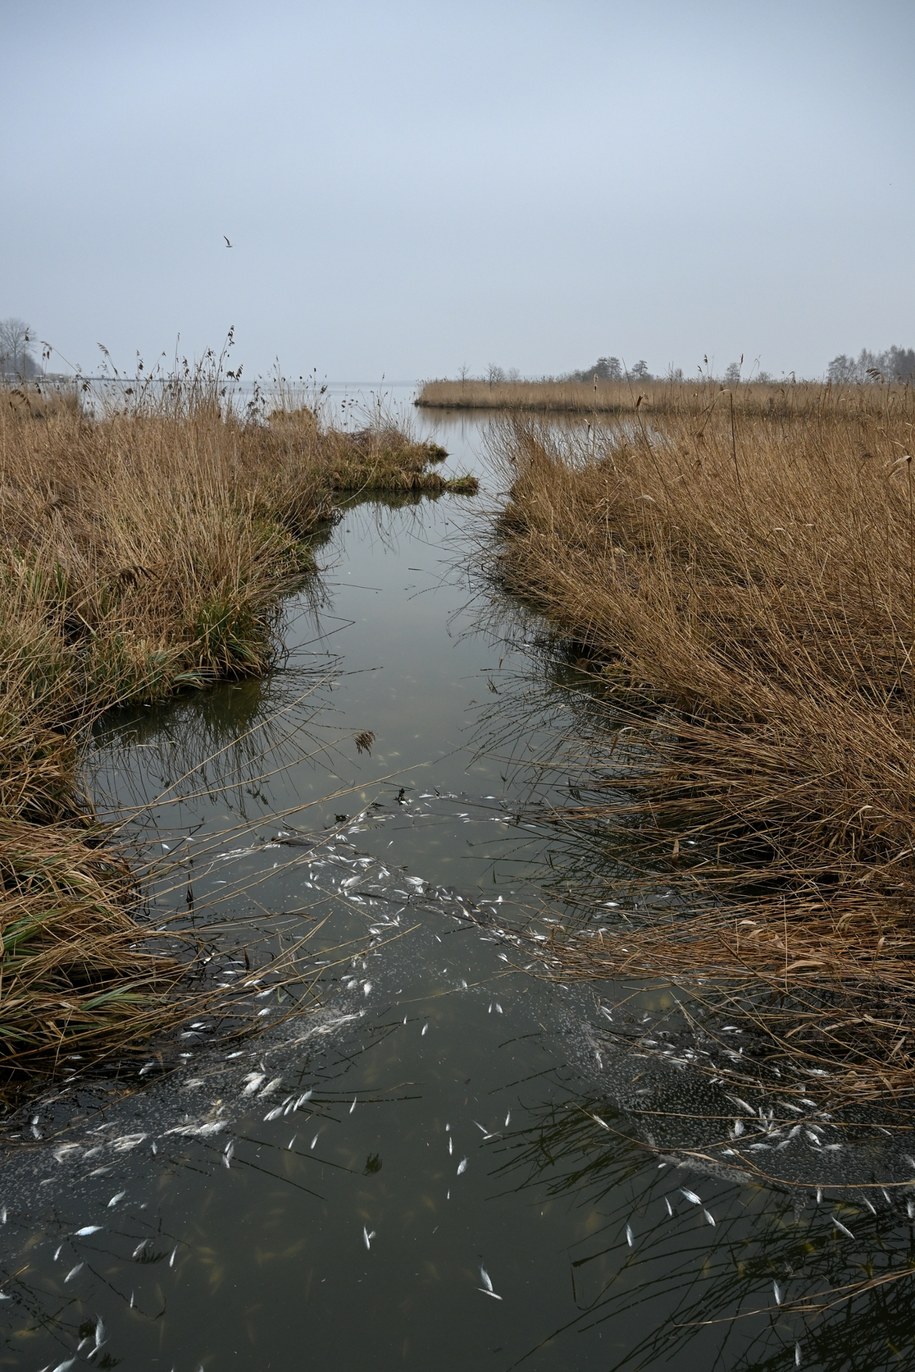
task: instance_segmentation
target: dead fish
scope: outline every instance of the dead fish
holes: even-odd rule
[[[627,1223],[625,1230],[625,1235],[627,1243],[630,1248],[634,1248],[634,1235],[631,1224]]]
[[[108,1208],[112,1208],[120,1202],[127,1195],[126,1190],[122,1190],[111,1197],[108,1203]]]
[[[93,1349],[88,1356],[91,1357],[98,1352],[106,1340],[107,1335],[105,1327],[101,1316],[97,1316],[95,1335],[95,1344]]]
[[[76,1237],[87,1237],[101,1231],[102,1226],[96,1225],[87,1225],[74,1232]]]
[[[691,1204],[702,1205],[701,1199],[697,1193],[687,1188],[680,1188],[681,1193]]]
[[[469,1160],[466,1156],[459,1162],[456,1175],[460,1176],[466,1171],[469,1164]]]
[[[664,1199],[667,1210],[669,1217],[673,1217],[674,1212],[669,1198],[665,1196]]]
[[[85,1267],[85,1263],[81,1262],[73,1267],[66,1275],[64,1279],[64,1283],[68,1283],[77,1276],[80,1271]]]
[[[855,1239],[853,1234],[834,1214],[832,1218],[834,1225],[846,1236],[851,1239]]]
[[[610,1127],[604,1120],[595,1114],[590,1114],[594,1122],[604,1129],[609,1131]]]
[[[775,1301],[777,1306],[782,1305],[783,1295],[782,1289],[777,1281],[773,1281],[773,1292]]]
[[[368,1231],[366,1226],[363,1226],[363,1235],[365,1246],[367,1250],[371,1250],[371,1241],[375,1236],[377,1231]]]
[[[716,1226],[716,1221],[712,1213],[707,1208],[703,1208],[703,1214],[708,1224],[712,1226]]]

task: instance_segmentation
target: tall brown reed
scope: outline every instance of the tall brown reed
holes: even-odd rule
[[[915,944],[915,791],[913,645],[915,641],[915,506],[910,456],[915,400],[902,390],[882,412],[847,412],[825,387],[803,415],[742,414],[726,392],[713,408],[703,405],[575,436],[528,424],[505,424],[496,443],[514,478],[493,565],[505,584],[534,602],[592,658],[615,723],[600,754],[591,757],[590,795],[566,820],[591,826],[596,845],[608,827],[624,826],[633,862],[676,886],[687,913],[626,928],[626,940],[567,940],[561,962],[578,975],[628,974],[712,977],[733,1002],[755,996],[755,1019],[777,1045],[842,1063],[848,1083],[915,1082],[915,1044],[909,1036],[909,967]]]

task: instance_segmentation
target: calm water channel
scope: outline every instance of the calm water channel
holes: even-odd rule
[[[561,854],[551,830],[516,818],[530,800],[565,796],[562,772],[544,773],[571,711],[569,681],[544,669],[542,628],[516,608],[484,595],[466,565],[495,494],[476,421],[424,419],[451,451],[450,466],[483,474],[482,497],[350,508],[321,552],[321,588],[291,597],[281,611],[287,657],[267,682],[229,686],[107,723],[86,764],[94,794],[146,857],[159,909],[186,910],[198,928],[238,943],[240,926],[274,943],[309,936],[319,1009],[283,1020],[289,1002],[270,977],[250,989],[263,1000],[264,1034],[231,1050],[213,1047],[206,1019],[187,1029],[183,1065],[163,1072],[152,1058],[136,1078],[72,1086],[35,1104],[5,1149],[0,1218],[0,1368],[232,1368],[577,1369],[882,1367],[911,1364],[913,1325],[908,1281],[887,1282],[844,1302],[828,1293],[911,1262],[910,1144],[872,1129],[853,1137],[801,1094],[783,1121],[758,1102],[723,1098],[682,1045],[653,1055],[644,1039],[671,1002],[665,991],[551,986],[523,971],[517,928],[549,933]],[[609,1020],[626,1026],[630,1051],[599,1035]],[[220,975],[251,978],[241,953]],[[604,910],[594,924],[612,935],[616,913]],[[766,1184],[764,1173],[807,1184]]]

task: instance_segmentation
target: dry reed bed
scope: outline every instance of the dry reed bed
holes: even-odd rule
[[[106,850],[75,784],[80,737],[104,709],[128,701],[150,701],[222,678],[261,674],[273,662],[275,609],[279,594],[314,564],[306,539],[331,516],[337,492],[442,490],[450,485],[429,465],[442,455],[389,424],[350,434],[326,428],[309,408],[274,414],[268,423],[244,422],[224,414],[204,389],[190,404],[177,404],[174,388],[164,403],[98,419],[86,418],[76,401],[17,391],[0,396],[0,1040],[0,1079],[53,1066],[74,1049],[96,1057],[138,1043],[200,1009],[210,993],[188,990],[188,955],[163,941],[138,915],[139,898],[120,858]]]
[[[853,414],[825,387],[807,413],[791,417],[742,415],[725,392],[714,406],[686,407],[664,418],[565,436],[538,424],[505,424],[493,442],[512,470],[511,495],[502,518],[494,565],[504,583],[533,602],[592,657],[614,712],[604,751],[587,758],[589,795],[558,822],[587,827],[598,863],[603,834],[624,827],[633,867],[673,885],[690,913],[627,922],[625,936],[584,939],[572,932],[553,941],[550,953],[564,973],[593,977],[623,974],[708,979],[731,1015],[741,1008],[768,1037],[768,1056],[827,1063],[834,1086],[840,1066],[849,1092],[915,1086],[915,1035],[911,1032],[911,970],[915,947],[915,487],[911,457],[915,400],[906,390],[884,395],[878,412],[870,388]]]
[[[424,383],[415,402],[418,407],[458,409],[506,410],[518,413],[554,412],[576,414],[586,417],[636,413],[674,415],[733,406],[737,414],[778,418],[814,417],[826,411],[868,421],[908,413],[908,390],[902,386],[872,385],[825,386],[811,382],[761,383],[745,382],[729,389],[710,377],[681,383],[662,379],[582,382],[565,380],[491,382],[470,378],[433,380]]]

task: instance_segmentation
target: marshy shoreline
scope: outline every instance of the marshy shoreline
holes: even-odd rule
[[[550,974],[562,979],[653,978],[700,989],[707,1024],[741,1024],[756,1047],[737,1063],[720,1057],[715,1070],[744,1087],[754,1081],[778,1092],[795,1088],[798,1072],[837,1104],[903,1107],[915,1085],[911,962],[915,949],[915,851],[912,844],[915,768],[915,496],[911,452],[915,399],[910,387],[803,387],[790,414],[783,407],[764,412],[739,388],[692,394],[684,387],[672,407],[570,430],[529,417],[504,418],[491,429],[490,449],[503,464],[510,493],[486,553],[491,577],[546,616],[605,704],[606,738],[580,741],[578,802],[551,817],[559,833],[574,833],[593,858],[576,897],[584,912],[621,899],[628,913],[614,936],[596,942],[571,925],[550,940]],[[671,909],[633,916],[640,896],[660,880],[671,890]]]
[[[147,919],[141,881],[79,787],[80,748],[93,724],[114,706],[150,704],[215,682],[263,676],[278,659],[277,612],[281,596],[316,572],[311,545],[336,517],[340,502],[385,493],[412,496],[475,492],[474,478],[446,478],[436,468],[445,450],[413,440],[403,426],[382,418],[355,432],[331,427],[309,405],[289,403],[267,414],[236,416],[221,403],[222,376],[202,370],[149,393],[120,390],[119,407],[97,417],[87,415],[76,394],[16,387],[0,395],[0,569],[4,598],[0,692],[0,960],[4,1017],[0,1046],[0,1097],[43,1076],[119,1058],[162,1041],[197,1012],[222,1013],[239,1028],[238,999],[220,994],[201,973],[201,940],[179,921],[168,929]]]

